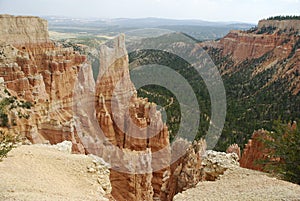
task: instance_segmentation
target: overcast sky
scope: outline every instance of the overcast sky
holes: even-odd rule
[[[26,15],[45,16],[54,15],[59,16],[82,17],[117,18],[133,18],[154,17],[178,19],[197,19],[213,21],[236,21],[256,23],[260,19],[276,15],[300,15],[300,0],[215,0],[0,0],[0,14]]]

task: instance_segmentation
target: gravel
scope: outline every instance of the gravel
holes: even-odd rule
[[[247,169],[236,167],[226,171],[225,174],[220,177],[220,180],[209,182],[200,182],[194,189],[190,189],[186,191],[175,196],[174,201],[233,201],[300,201],[300,186],[295,184],[276,179],[264,173]]]

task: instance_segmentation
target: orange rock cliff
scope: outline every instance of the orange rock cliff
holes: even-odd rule
[[[74,152],[86,153],[77,135],[72,114],[73,92],[74,85],[77,79],[79,70],[84,68],[87,75],[92,75],[90,64],[86,61],[86,57],[81,55],[70,48],[63,48],[56,46],[49,40],[48,33],[47,21],[36,17],[17,17],[5,15],[0,15],[0,25],[1,29],[0,34],[0,50],[1,54],[0,59],[0,76],[3,77],[5,85],[10,92],[19,99],[30,102],[32,105],[31,110],[28,110],[29,115],[29,119],[16,119],[16,125],[10,125],[13,130],[18,134],[26,137],[34,143],[41,143],[47,141],[53,144],[66,140],[72,141]],[[92,76],[89,76],[89,82],[93,82]]]
[[[300,65],[299,61],[300,49],[299,51],[300,38],[299,31],[300,33],[299,20],[283,20],[279,21],[275,20],[261,20],[256,28],[251,29],[247,31],[236,30],[232,31],[218,41],[212,41],[204,42],[200,45],[205,48],[219,50],[220,52],[220,57],[227,58],[233,62],[229,64],[224,62],[220,67],[220,70],[223,75],[232,73],[240,70],[240,66],[245,62],[255,59],[258,59],[268,54],[268,59],[262,59],[261,63],[256,65],[252,75],[253,77],[261,73],[266,71],[274,66],[281,66],[283,61],[285,66],[281,69],[277,69],[273,76],[266,85],[267,86],[277,81],[286,79],[290,85],[289,88],[293,95],[299,94],[300,90],[300,82],[297,76],[300,72]]]

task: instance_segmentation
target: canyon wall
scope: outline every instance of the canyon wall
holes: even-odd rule
[[[254,69],[251,69],[252,73],[251,78],[252,78],[272,69],[276,70],[275,71],[264,87],[267,87],[277,82],[289,83],[287,87],[291,94],[296,95],[300,93],[300,83],[298,78],[297,78],[300,72],[299,61],[300,49],[299,22],[300,20],[284,20],[280,21],[272,20],[263,20],[259,22],[258,27],[245,31],[232,31],[218,41],[208,42],[201,43],[201,46],[217,56],[221,61],[219,68],[223,76],[224,75],[230,75],[242,70],[243,66],[248,66],[250,62],[256,62]]]
[[[72,111],[74,90],[79,71],[84,67],[86,75],[92,73],[90,64],[86,61],[86,57],[74,52],[72,48],[63,48],[56,46],[49,39],[46,21],[36,17],[17,17],[5,15],[1,15],[0,20],[1,33],[0,60],[0,76],[3,77],[5,85],[11,95],[27,103],[29,107],[27,111],[28,115],[27,118],[14,118],[21,115],[12,113],[14,124],[8,126],[17,134],[26,137],[34,143],[42,143],[48,141],[53,144],[68,140],[73,142],[73,152],[86,153],[76,132]],[[90,79],[86,82],[95,82],[90,75]]]
[[[46,43],[50,42],[49,38],[48,29],[48,25],[47,21],[38,17],[26,16],[18,16],[4,15],[0,15],[0,44],[4,43],[7,44],[20,45],[29,44]]]
[[[230,55],[235,62],[238,63],[248,59],[258,58],[270,51],[275,50],[278,57],[281,58],[287,57],[291,51],[293,47],[293,40],[289,43],[284,44],[284,40],[285,41],[291,38],[286,35],[279,35],[248,33],[241,31],[231,31],[228,35],[221,39],[219,43],[219,48],[221,48],[223,56]],[[296,39],[291,39],[294,40]]]
[[[242,147],[246,144],[245,148],[240,160],[241,166],[253,169],[259,170],[263,169],[262,165],[255,162],[256,160],[263,159],[268,155],[259,138],[263,139],[267,132],[263,130],[255,131],[251,137],[250,135],[253,131],[253,127],[270,129],[274,125],[273,120],[279,118],[286,121],[293,119],[298,119],[299,115],[300,76],[300,41],[299,28],[300,20],[284,20],[280,21],[272,20],[261,20],[258,26],[246,31],[232,31],[223,38],[217,41],[201,43],[210,55],[221,72],[227,94],[227,118],[223,133],[226,138],[222,141],[232,142],[232,140]],[[229,147],[227,151],[230,152],[240,153],[239,148],[237,145]]]

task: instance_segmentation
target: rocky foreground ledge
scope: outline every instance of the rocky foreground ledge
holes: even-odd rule
[[[70,201],[107,201],[112,200],[109,195],[111,191],[111,187],[109,179],[110,172],[105,164],[100,158],[93,156],[70,154],[71,147],[68,148],[68,142],[62,144],[53,146],[49,145],[24,145],[12,150],[4,160],[0,164],[0,201],[10,201],[14,200],[21,201]]]
[[[57,145],[23,145],[11,151],[8,156],[0,164],[0,200],[10,201],[14,200],[23,201],[51,201],[55,200],[66,201],[110,201],[115,200],[110,196],[111,188],[108,166],[102,159],[91,155],[90,156],[70,154],[71,148],[71,142],[64,142]],[[189,189],[175,196],[173,201],[229,201],[227,200],[254,201],[296,201],[300,200],[300,186],[273,178],[266,174],[256,171],[240,168],[236,161],[235,154],[228,154],[211,151],[207,151],[204,157],[203,162],[205,173],[218,180],[215,181],[204,181],[199,183],[195,188]]]
[[[197,184],[196,188],[190,189],[182,193],[176,195],[173,200],[176,201],[245,201],[300,201],[300,186],[295,184],[276,179],[264,173],[243,168],[237,166],[234,168],[229,169],[222,175],[221,175],[219,180],[213,181],[204,181]]]

